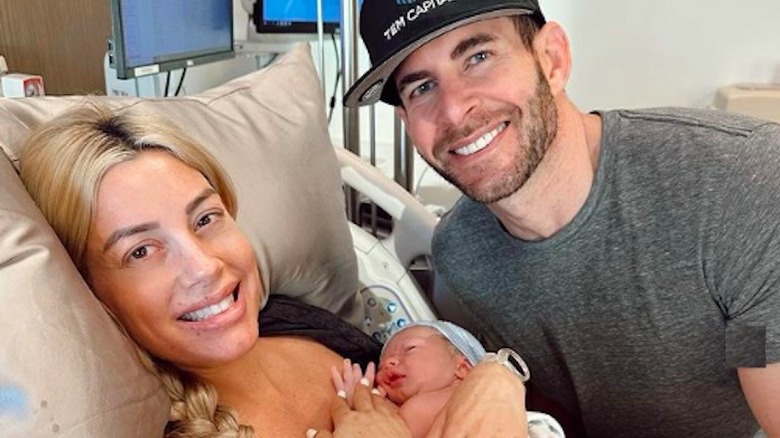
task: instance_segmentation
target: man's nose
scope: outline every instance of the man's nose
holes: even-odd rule
[[[440,116],[447,122],[454,126],[459,126],[477,106],[479,101],[478,97],[465,81],[451,80],[446,83],[440,84],[439,91]]]

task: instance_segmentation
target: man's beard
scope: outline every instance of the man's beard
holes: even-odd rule
[[[510,126],[514,126],[518,134],[513,161],[513,169],[505,174],[494,176],[495,180],[485,187],[479,187],[460,181],[450,168],[448,161],[443,160],[440,167],[428,162],[443,177],[474,201],[486,204],[497,202],[517,192],[531,176],[544,157],[557,131],[557,109],[549,86],[537,61],[536,65],[538,80],[534,95],[528,102],[528,112],[524,113],[516,106],[508,116]],[[447,147],[459,140],[467,137],[491,121],[507,119],[505,109],[499,113],[479,114],[463,127],[447,127],[435,145],[433,151],[437,153],[449,154]],[[488,175],[498,170],[481,165],[479,169],[470,169],[484,175]]]

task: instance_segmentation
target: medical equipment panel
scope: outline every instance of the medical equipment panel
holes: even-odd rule
[[[112,37],[109,41],[109,64],[116,69],[118,78],[126,79],[178,69],[234,57],[232,0],[171,0],[163,2],[152,0],[110,0],[110,7],[112,23]]]

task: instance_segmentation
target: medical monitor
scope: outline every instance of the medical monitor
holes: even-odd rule
[[[317,5],[317,0],[255,0],[252,17],[257,34],[312,34],[317,33],[318,10]],[[341,19],[341,0],[321,0],[323,25],[325,33],[332,33],[337,30]]]
[[[110,0],[113,36],[109,49],[110,59],[119,79],[126,79],[178,69],[229,58],[234,56],[232,0]]]

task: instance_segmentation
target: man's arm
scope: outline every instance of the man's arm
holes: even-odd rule
[[[780,438],[780,363],[769,364],[766,368],[738,368],[738,374],[743,391],[751,409],[762,428],[769,438]]]
[[[506,438],[528,438],[528,426],[525,405],[525,387],[521,379],[505,366],[496,362],[481,361],[458,386],[449,401],[435,419],[430,431],[426,436],[432,438],[498,437]]]

